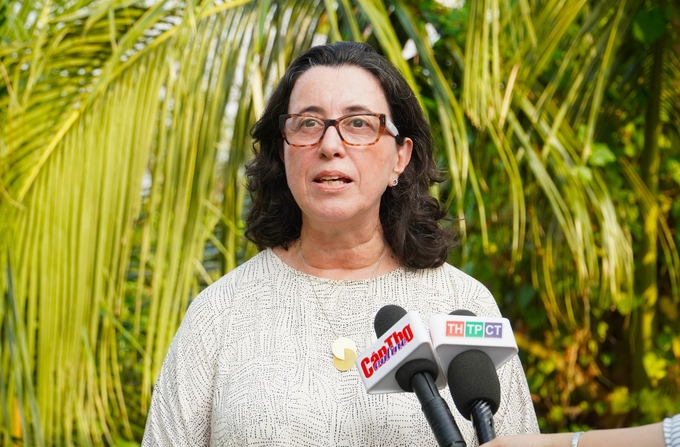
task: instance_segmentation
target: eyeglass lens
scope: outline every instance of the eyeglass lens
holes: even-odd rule
[[[379,116],[369,115],[353,115],[344,118],[334,124],[329,123],[329,127],[334,126],[337,130],[344,141],[350,144],[370,144],[375,142],[379,137],[381,130],[381,121]],[[286,120],[284,130],[287,139],[289,144],[300,145],[313,145],[319,142],[323,136],[325,128],[323,119],[307,116],[291,116]]]

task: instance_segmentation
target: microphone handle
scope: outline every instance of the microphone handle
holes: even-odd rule
[[[472,405],[470,415],[471,420],[475,428],[478,440],[480,445],[490,441],[496,437],[494,425],[493,414],[487,402],[483,400],[477,400]]]
[[[414,375],[410,383],[421,405],[422,410],[431,428],[440,447],[467,447],[465,442],[445,400],[440,395],[434,380],[429,372],[422,372]]]

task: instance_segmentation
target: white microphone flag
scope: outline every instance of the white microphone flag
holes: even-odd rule
[[[491,359],[497,369],[513,357],[518,351],[516,341],[509,320],[505,318],[493,318],[459,315],[432,315],[428,321],[432,344],[446,375],[448,371],[448,366],[453,358],[464,351],[475,349],[485,352]]]
[[[377,341],[358,356],[355,363],[368,394],[395,393],[400,393],[404,392],[398,384],[395,375],[400,366],[411,360],[420,359],[432,360],[438,367],[439,373],[435,383],[440,390],[446,386],[446,376],[435,354],[430,338],[430,334],[426,328],[418,312],[413,311],[406,314],[381,336]]]

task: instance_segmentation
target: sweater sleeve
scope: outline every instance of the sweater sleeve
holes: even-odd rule
[[[224,314],[214,308],[210,295],[215,295],[216,288],[208,288],[192,302],[172,342],[163,364],[153,392],[152,400],[142,443],[142,447],[163,446],[210,446],[212,405],[214,392],[213,387],[221,341],[220,332],[221,322]]]
[[[540,433],[536,415],[524,371],[519,358],[516,354],[510,360],[497,370],[501,387],[501,400],[499,408],[494,416],[494,420],[497,436],[502,436],[514,434]]]

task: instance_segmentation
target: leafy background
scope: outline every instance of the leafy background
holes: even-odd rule
[[[680,411],[679,235],[680,221],[680,6],[677,1],[609,0],[490,0],[437,2],[408,0],[270,1],[0,0],[0,317],[0,445],[139,445],[154,381],[174,333],[190,300],[203,288],[253,255],[257,249],[243,239],[243,215],[248,206],[241,170],[250,153],[249,131],[276,81],[291,60],[313,44],[341,40],[367,41],[395,63],[417,93],[435,131],[438,159],[449,180],[433,190],[454,216],[462,244],[449,261],[487,284],[513,325],[543,432],[644,424]]]

